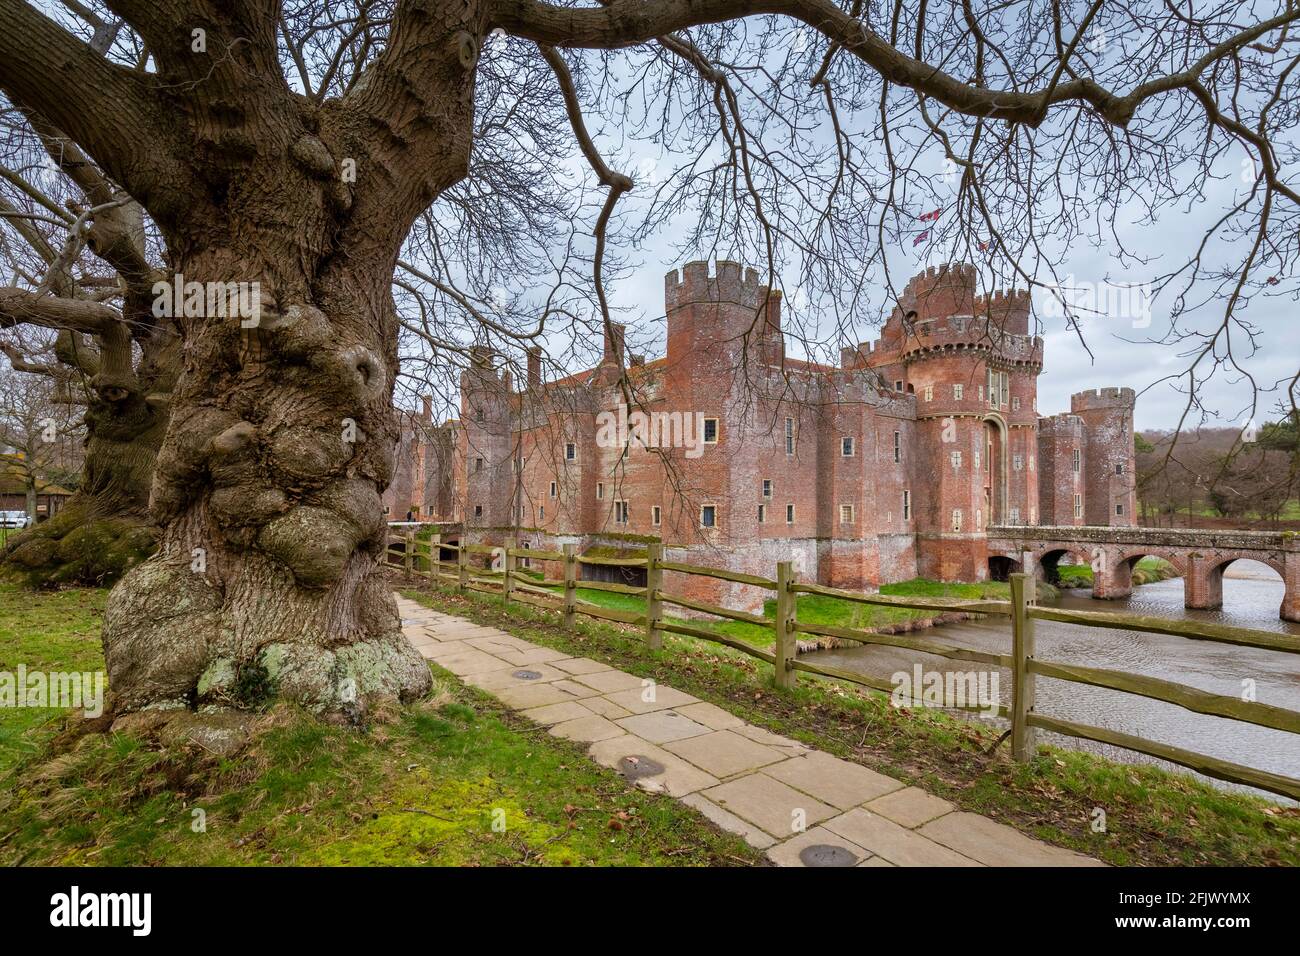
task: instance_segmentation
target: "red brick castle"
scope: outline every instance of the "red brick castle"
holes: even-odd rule
[[[838,368],[786,357],[779,294],[737,263],[720,261],[713,276],[703,261],[666,275],[667,355],[652,362],[625,355],[621,326],[606,336],[603,359],[594,369],[543,383],[539,354],[529,355],[527,378],[518,388],[492,353],[479,349],[461,380],[461,419],[437,427],[425,417],[406,430],[396,478],[385,499],[395,519],[408,513],[445,524],[444,537],[498,543],[510,534],[534,548],[552,549],[561,542],[635,550],[646,539],[661,539],[670,558],[770,576],[777,560],[793,560],[804,579],[860,590],[915,577],[978,581],[990,575],[986,528],[996,525],[1132,525],[1135,511],[1132,389],[1110,389],[1074,395],[1070,413],[1040,418],[1035,387],[1043,366],[1043,339],[1029,334],[1029,292],[977,296],[975,267],[959,263],[930,269],[909,281],[878,340],[843,350]],[[751,604],[754,598],[717,581],[709,599]]]

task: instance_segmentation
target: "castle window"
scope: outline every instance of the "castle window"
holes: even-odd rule
[[[978,387],[978,399],[982,402],[985,398],[985,386],[981,384]]]
[[[795,504],[787,504],[786,511],[786,520],[787,524],[793,524],[795,519]]]
[[[953,398],[956,400],[963,400],[964,388],[963,384],[953,384]]]
[[[954,509],[952,512],[952,532],[960,532],[962,528],[962,524],[963,514],[961,509]]]
[[[950,455],[951,464],[954,470],[960,469],[962,464],[962,451],[952,451]]]
[[[475,460],[475,473],[480,473],[483,469],[484,461],[482,457],[477,457]]]
[[[482,505],[475,505],[475,518],[481,518],[483,513],[483,509]]]
[[[762,479],[762,497],[767,498],[772,498],[772,479]]]
[[[843,457],[854,457],[854,441],[853,437],[846,436],[841,439],[841,453]]]
[[[1124,463],[1115,463],[1115,475],[1122,475],[1124,472]]]
[[[1036,460],[1034,455],[1030,455],[1028,460],[1029,470],[1034,472]]]
[[[556,497],[557,490],[560,490],[555,487],[555,482],[551,482],[551,496],[552,498]]]
[[[629,509],[629,504],[627,500],[615,501],[615,519],[616,523],[624,524],[628,523]]]
[[[1010,523],[1014,525],[1019,524],[1020,520],[1020,509],[1017,507],[1012,507],[1009,512],[1010,514]]]
[[[1020,471],[1023,467],[1023,455],[1019,454],[1015,454],[1013,457],[1013,470]]]
[[[840,504],[840,524],[852,524],[854,520],[854,506],[851,504]]]
[[[711,528],[716,526],[716,506],[712,505],[703,505],[701,511],[701,523],[702,527]]]
[[[903,490],[903,520],[906,521],[911,519],[911,505],[910,490]]]
[[[894,462],[901,462],[901,436],[899,431],[894,431],[893,436],[893,458]]]
[[[661,510],[660,506],[652,506],[652,525],[658,527],[661,523]]]
[[[1080,494],[1074,494],[1073,499],[1073,515],[1076,519],[1081,518],[1083,513],[1082,502],[1082,498]]]
[[[976,530],[982,529],[983,525],[983,520],[982,509],[977,508],[976,515]]]
[[[975,450],[973,453],[973,466],[976,471],[981,470],[981,454],[979,450]]]
[[[1072,468],[1073,472],[1077,473],[1080,471],[1081,463],[1081,455],[1080,450],[1078,448],[1073,449],[1072,458]]]
[[[718,418],[705,418],[703,421],[703,442],[707,444],[716,444],[718,440]]]
[[[1021,406],[1021,399],[1018,397],[1013,397],[1011,402],[1011,406],[1012,410],[1019,410]]]
[[[1124,505],[1121,503],[1117,503],[1116,506],[1115,512],[1117,516],[1122,516],[1124,513]]]
[[[544,522],[545,518],[545,505],[540,505],[539,508],[539,520]]]
[[[566,461],[572,461],[576,460],[576,443],[570,442],[565,444],[565,457]]]
[[[604,483],[599,481],[596,485],[596,500],[602,500],[604,496]]]
[[[794,419],[787,417],[785,420],[785,452],[788,456],[794,454],[795,446]]]
[[[933,399],[933,385],[926,385],[924,391],[924,400],[927,402],[931,402]]]
[[[902,392],[904,391],[904,384],[903,380],[895,380],[894,387],[895,391]]]
[[[475,410],[475,419],[478,423],[484,421],[484,411],[480,408]]]
[[[759,523],[765,523],[766,509],[766,505],[761,503],[758,507],[758,514],[757,518]]]

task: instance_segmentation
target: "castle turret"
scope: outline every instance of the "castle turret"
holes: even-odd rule
[[[1132,527],[1136,522],[1136,492],[1134,434],[1133,427],[1135,394],[1132,388],[1101,388],[1071,395],[1071,412],[1082,420],[1086,447],[1083,471],[1086,525]]]
[[[464,468],[463,479],[459,484],[465,494],[462,506],[463,519],[468,526],[503,526],[509,524],[513,495],[500,491],[512,488],[511,443],[511,378],[507,369],[498,369],[498,356],[492,349],[480,346],[471,349],[469,366],[461,374],[462,427],[457,435],[460,443],[459,465]]]

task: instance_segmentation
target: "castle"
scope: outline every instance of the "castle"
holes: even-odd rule
[[[651,362],[624,353],[623,328],[611,327],[598,366],[556,381],[542,382],[540,353],[529,352],[526,380],[516,386],[496,355],[479,348],[461,379],[461,420],[435,426],[426,412],[405,429],[397,476],[385,499],[393,519],[411,515],[444,524],[444,538],[496,543],[511,535],[527,546],[549,550],[564,542],[630,551],[659,539],[672,559],[770,576],[778,560],[792,560],[803,579],[858,590],[915,577],[976,581],[1000,570],[985,548],[988,527],[1000,525],[1133,525],[1135,507],[1132,389],[1111,388],[1075,394],[1068,413],[1040,418],[1035,391],[1043,365],[1043,340],[1029,333],[1030,294],[1022,290],[977,297],[975,267],[961,263],[932,268],[909,281],[878,340],[843,349],[838,368],[787,357],[781,322],[781,295],[736,262],[719,261],[712,276],[706,262],[692,262],[666,275],[667,355]],[[738,600],[739,587],[694,578],[707,600]]]

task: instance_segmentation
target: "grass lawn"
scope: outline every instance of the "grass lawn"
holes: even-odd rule
[[[646,647],[642,630],[580,618],[574,628],[565,630],[558,614],[480,593],[460,598],[452,590],[425,585],[406,596],[443,611],[503,628],[525,639],[580,656],[589,656],[718,704],[750,722],[917,785],[956,804],[1010,824],[1031,835],[1121,865],[1300,865],[1300,809],[1280,806],[1255,797],[1221,791],[1189,776],[1148,766],[1118,764],[1090,754],[1045,746],[1031,763],[1014,763],[995,726],[928,709],[894,709],[884,696],[853,685],[802,675],[793,693],[774,689],[771,666],[723,646],[666,633],[660,652]],[[1095,807],[1105,810],[1107,829],[1103,834],[1091,830]],[[589,592],[602,603],[623,596]]]
[[[590,761],[581,748],[557,739],[435,667],[436,692],[427,702],[379,716],[364,730],[328,726],[291,707],[266,711],[247,751],[224,759],[186,742],[90,729],[82,718],[51,710],[0,708],[0,864],[203,865],[287,864],[502,865],[742,865],[758,863],[760,855],[670,797],[642,793]],[[102,668],[98,633],[105,592],[84,590],[29,594],[0,584],[0,670],[14,670],[18,663],[64,670]]]
[[[820,595],[800,594],[797,598],[797,617],[803,623],[870,630],[896,628],[909,622],[934,619],[934,612],[854,603]],[[1010,600],[1009,584],[996,582],[965,584],[915,579],[910,581],[884,585],[879,589],[882,595],[967,599]],[[772,629],[746,622],[714,619],[694,619],[690,624],[746,641],[758,647],[770,647],[774,638]],[[604,607],[644,614],[645,598],[579,587],[576,592],[578,598]],[[771,620],[775,617],[776,601],[773,597],[765,602],[763,615]],[[672,618],[675,607],[664,604],[666,615]]]
[[[1178,576],[1172,564],[1159,558],[1151,557],[1144,557],[1137,562],[1132,573],[1132,583],[1136,586],[1164,580]],[[1059,586],[1065,588],[1078,588],[1091,587],[1093,583],[1093,570],[1089,564],[1058,565]]]

